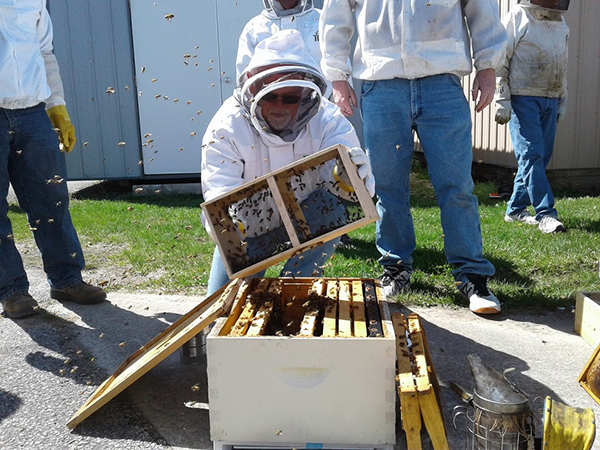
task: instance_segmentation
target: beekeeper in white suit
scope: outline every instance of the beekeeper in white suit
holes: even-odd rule
[[[292,29],[296,30],[301,34],[307,51],[318,64],[321,57],[320,53],[318,28],[320,15],[320,11],[313,7],[313,0],[263,0],[264,8],[261,13],[250,20],[245,26],[239,38],[238,51],[236,61],[236,75],[237,79],[245,73],[257,46],[260,42],[281,30]]]
[[[295,30],[282,30],[259,43],[232,97],[227,99],[211,121],[203,138],[201,175],[204,199],[208,201],[254,179],[336,144],[342,144],[350,148],[351,159],[358,167],[358,172],[370,194],[374,195],[375,186],[368,158],[359,145],[359,141],[352,126],[335,105],[322,97],[326,85],[316,63],[306,48],[301,34]],[[281,273],[293,272],[294,276],[320,276],[322,266],[334,251],[339,238],[288,260]],[[217,248],[215,248],[208,286],[208,296],[229,281]],[[326,190],[319,189],[332,181],[333,173],[321,174],[304,188],[305,198],[315,195],[328,196]],[[260,236],[255,224],[247,222],[248,216],[241,213],[240,220],[248,237]],[[304,209],[305,216],[318,213]],[[204,227],[210,231],[207,221],[203,216]],[[270,205],[264,203],[261,207],[265,212]]]

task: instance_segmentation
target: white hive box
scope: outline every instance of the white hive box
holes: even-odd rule
[[[363,446],[392,448],[396,441],[395,338],[386,301],[376,280],[362,280],[375,286],[378,300],[376,306],[380,315],[382,335],[376,337],[270,336],[266,335],[237,337],[224,335],[227,318],[220,318],[207,338],[207,349],[211,439],[219,443],[233,443],[264,448],[277,445],[281,448],[300,447],[300,442],[308,448],[347,448]],[[283,298],[294,283],[301,285],[305,279],[277,279],[285,284]],[[341,305],[337,315],[342,315]],[[342,323],[338,327],[341,334]],[[371,323],[367,317],[368,328]]]

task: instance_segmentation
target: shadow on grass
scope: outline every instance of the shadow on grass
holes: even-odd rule
[[[178,207],[199,208],[201,203],[204,201],[201,195],[182,194],[156,195],[134,195],[131,190],[131,183],[108,180],[85,188],[73,193],[72,198],[79,200],[96,200],[119,201],[126,201],[131,203],[144,204],[168,207]]]

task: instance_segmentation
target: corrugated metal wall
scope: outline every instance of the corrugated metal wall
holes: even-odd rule
[[[570,29],[568,81],[569,98],[567,115],[558,127],[554,154],[548,169],[600,169],[600,76],[600,21],[600,0],[586,1],[574,0],[565,16]],[[493,105],[482,113],[472,114],[473,122],[473,134],[474,160],[490,164],[509,167],[516,167],[507,126],[497,125],[494,120],[495,110]],[[518,0],[499,0],[499,11],[502,18]],[[472,76],[464,78],[465,95],[469,96],[469,91],[472,84]]]
[[[134,79],[131,31],[128,0],[49,0],[48,6],[54,24],[54,48],[60,67],[69,113],[76,127],[77,137],[76,147],[66,158],[68,175],[70,180],[91,179],[121,179],[141,177],[142,171],[138,163],[141,159],[135,84]],[[114,88],[114,93],[107,94],[108,88]]]

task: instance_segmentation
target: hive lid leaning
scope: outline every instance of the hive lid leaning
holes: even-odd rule
[[[99,409],[140,378],[146,373],[219,317],[228,314],[240,288],[245,282],[240,279],[235,279],[215,293],[204,300],[177,321],[131,355],[124,361],[108,379],[104,381],[67,423],[67,428],[72,429]]]

